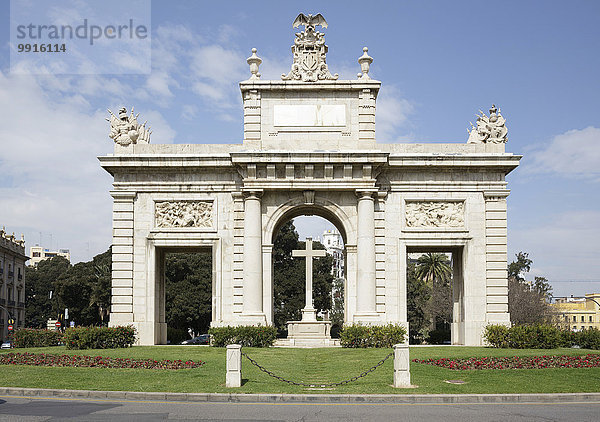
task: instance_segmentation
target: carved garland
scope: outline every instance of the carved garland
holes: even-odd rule
[[[421,201],[423,202],[406,202],[406,227],[464,227],[464,202]]]
[[[212,221],[213,205],[212,201],[176,201],[172,202],[156,202],[155,215],[156,227],[163,228],[180,227],[209,228],[213,225]]]

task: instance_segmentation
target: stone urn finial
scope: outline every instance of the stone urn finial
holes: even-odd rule
[[[262,59],[257,56],[256,54],[257,50],[256,48],[252,48],[252,54],[247,60],[248,65],[249,63],[251,75],[250,80],[255,80],[260,79],[261,74],[258,72],[259,68],[259,66],[262,62]]]
[[[358,60],[359,65],[360,63],[362,74],[361,73],[359,77],[361,79],[371,79],[369,75],[368,74],[370,69],[370,65],[373,61],[373,58],[368,55],[368,47],[364,47],[363,50],[363,54]]]

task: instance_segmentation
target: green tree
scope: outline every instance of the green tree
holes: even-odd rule
[[[525,279],[522,275],[530,271],[531,266],[533,262],[528,256],[528,253],[524,252],[520,252],[516,254],[516,260],[508,264],[508,278],[511,279],[511,278],[518,281],[525,281]]]
[[[289,320],[299,320],[301,317],[301,310],[304,305],[304,263],[297,259],[292,259],[292,250],[299,249],[299,237],[296,231],[292,220],[291,220],[282,225],[274,241],[273,250],[273,277],[274,281],[273,292],[273,303],[274,324],[280,332],[287,330],[286,322]]]
[[[101,323],[105,327],[108,323],[108,316],[110,312],[112,276],[112,249],[110,248],[105,252],[93,258],[94,275],[96,279],[95,283],[93,283],[89,302],[90,306],[97,308]]]
[[[79,325],[101,325],[106,317],[110,302],[111,264],[112,256],[110,249],[105,252],[94,257],[91,261],[78,263],[72,266],[64,257],[57,257],[39,262],[37,267],[26,267],[26,323],[28,327],[41,328],[46,327],[46,321],[50,318],[64,319],[64,308],[69,309],[69,320],[75,321]],[[50,300],[50,291],[53,295]]]
[[[416,265],[412,262],[408,262],[407,275],[407,310],[410,336],[409,340],[411,344],[421,344],[426,337],[431,323],[431,317],[429,313],[429,304],[431,297],[431,289],[427,282],[416,275]]]
[[[332,285],[332,295],[331,302],[332,300],[330,318],[332,323],[331,332],[332,337],[338,337],[339,333],[343,326],[344,322],[344,286],[345,282],[344,278],[334,278]]]
[[[533,262],[525,252],[520,252],[516,254],[516,260],[508,264],[508,304],[511,322],[513,325],[544,323],[552,321],[553,312],[550,303],[552,296],[552,288],[547,279],[543,277],[534,277],[534,282],[528,282],[525,278],[526,274],[530,271]]]
[[[333,258],[329,253],[326,256],[313,259],[313,298],[314,306],[317,312],[330,311],[332,307],[332,299],[331,297],[333,281],[334,278],[332,274]],[[325,250],[325,247],[319,242],[313,242],[313,249],[320,250]],[[305,242],[300,242],[301,244],[300,249],[305,249]],[[299,259],[304,264],[305,259]],[[304,275],[306,272],[306,267],[304,266]],[[306,285],[305,281],[302,285]],[[304,295],[304,288],[303,290],[303,297]]]
[[[56,296],[50,299],[50,292],[55,290],[54,284],[56,280],[68,271],[70,267],[69,261],[61,256],[41,261],[36,267],[25,267],[25,274],[26,307],[25,314],[26,326],[32,328],[45,328],[48,318],[57,318],[58,308]]]
[[[110,248],[108,250],[93,257],[91,261],[77,263],[69,268],[69,270],[55,281],[57,300],[59,307],[59,314],[63,314],[65,308],[69,309],[69,319],[77,324],[86,326],[107,324],[107,316],[111,298],[111,282],[112,252]]]
[[[166,295],[166,315],[168,328],[186,331],[191,328],[195,333],[206,333],[210,327],[212,316],[212,253],[173,253],[167,255],[165,261]]]

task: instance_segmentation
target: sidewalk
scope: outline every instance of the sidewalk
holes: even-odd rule
[[[545,394],[463,394],[457,395],[435,394],[360,395],[354,394],[266,394],[212,393],[174,393],[152,392],[110,391],[75,390],[43,389],[5,387],[0,387],[0,396],[20,396],[27,397],[62,398],[110,400],[161,401],[183,402],[187,401],[200,402],[234,402],[257,403],[369,403],[414,404],[440,404],[491,403],[509,404],[518,403],[556,403],[593,402],[600,403],[600,393],[567,393]]]

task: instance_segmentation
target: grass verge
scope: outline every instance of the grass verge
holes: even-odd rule
[[[567,368],[528,370],[485,370],[457,371],[411,362],[411,380],[419,387],[410,389],[392,389],[392,359],[370,374],[348,385],[323,389],[293,386],[274,379],[261,372],[243,357],[243,384],[241,388],[231,389],[225,387],[225,349],[205,347],[175,346],[139,346],[127,349],[97,350],[67,350],[63,347],[13,349],[20,352],[84,355],[163,360],[161,359],[201,360],[207,363],[200,368],[176,370],[34,367],[30,366],[0,365],[0,385],[10,387],[171,392],[305,393],[368,394],[450,394],[473,393],[551,393],[600,392],[600,368]],[[389,353],[392,349],[348,349],[334,348],[322,349],[244,348],[243,351],[268,369],[285,378],[316,384],[341,381],[365,371]],[[484,357],[491,356],[578,355],[599,352],[580,349],[533,350],[529,349],[495,349],[479,347],[440,347],[411,347],[411,359]],[[464,384],[448,384],[446,380],[463,380]]]

